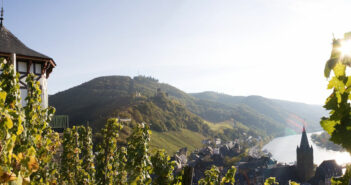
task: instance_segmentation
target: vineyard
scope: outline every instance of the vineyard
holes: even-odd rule
[[[31,73],[26,79],[28,94],[24,108],[21,103],[19,81],[19,76],[15,71],[13,65],[1,58],[0,93],[0,110],[1,114],[0,121],[0,147],[0,184],[42,184],[83,185],[97,184],[101,185],[110,184],[191,184],[191,179],[188,172],[181,171],[177,173],[174,172],[175,162],[171,161],[169,157],[162,149],[151,155],[149,151],[149,144],[151,132],[147,124],[141,123],[135,126],[126,146],[120,147],[117,142],[119,131],[124,127],[116,118],[109,119],[101,132],[103,139],[97,146],[97,151],[93,152],[92,131],[89,127],[80,126],[66,129],[61,137],[58,133],[52,130],[49,124],[56,110],[51,107],[45,109],[41,107],[41,95],[40,84],[34,80],[35,76]],[[198,184],[234,184],[235,170],[233,166],[224,177],[220,178],[218,169],[214,166]]]
[[[99,185],[150,184],[162,185],[166,184],[175,185],[188,185],[192,184],[193,169],[189,165],[176,171],[176,162],[171,160],[165,151],[161,149],[151,154],[149,146],[151,132],[148,124],[140,123],[135,125],[131,134],[127,139],[127,143],[123,146],[118,143],[119,133],[125,126],[116,118],[109,118],[101,132],[102,141],[97,144],[95,151],[93,150],[92,129],[87,126],[74,126],[65,130],[62,136],[52,130],[49,124],[55,113],[55,109],[51,107],[45,108],[41,107],[41,92],[39,82],[35,81],[35,75],[29,74],[26,79],[28,94],[25,100],[26,104],[22,107],[20,93],[19,76],[15,71],[13,65],[1,58],[0,94],[0,184],[34,184],[90,185],[95,184]],[[325,106],[329,110],[333,110],[330,118],[323,118],[321,125],[332,135],[331,140],[343,146],[346,150],[350,151],[349,139],[347,123],[350,117],[342,117],[343,113],[336,117],[334,114],[350,110],[348,101],[350,92],[349,76],[346,76],[345,70],[350,61],[334,62],[332,65],[330,60],[327,64],[327,77],[332,69],[335,75],[330,81],[328,88],[334,89],[333,94],[329,97]],[[216,185],[235,184],[236,167],[230,167],[224,175],[216,166],[212,166],[197,183],[201,185]],[[349,168],[344,177],[332,180],[333,184],[343,184],[348,181],[351,174]],[[277,184],[275,177],[266,179],[265,185]],[[333,52],[331,58],[336,61],[337,57]],[[345,131],[339,133],[334,130]],[[296,184],[294,181],[288,184]],[[341,128],[338,126],[347,126]]]

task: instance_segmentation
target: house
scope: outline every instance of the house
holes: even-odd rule
[[[27,96],[27,89],[26,78],[29,73],[33,73],[37,76],[36,80],[40,82],[42,93],[41,95],[42,99],[42,107],[48,107],[47,79],[48,79],[56,64],[52,58],[48,56],[38,52],[28,47],[23,43],[14,35],[3,25],[3,9],[1,10],[0,35],[0,57],[5,58],[9,62],[11,62],[14,66],[14,70],[20,74],[19,80],[20,84],[20,93],[22,101],[22,105],[25,105],[25,101],[24,101]]]
[[[26,79],[28,74],[32,73],[36,75],[36,79],[40,84],[41,92],[42,108],[48,108],[48,102],[47,81],[51,73],[56,66],[55,61],[50,57],[46,55],[36,51],[28,47],[13,34],[4,26],[3,8],[1,9],[0,26],[0,58],[4,58],[8,62],[13,64],[15,72],[19,73],[20,93],[22,106],[25,106],[26,104],[25,98],[27,97],[27,86]],[[63,115],[58,117],[54,118],[52,123],[50,123],[54,128],[63,129],[68,127],[68,116]]]
[[[311,180],[312,184],[325,185],[329,185],[331,184],[330,181],[332,177],[339,177],[343,175],[342,172],[342,167],[337,164],[335,160],[328,160],[324,161],[318,166],[316,170],[315,177]]]

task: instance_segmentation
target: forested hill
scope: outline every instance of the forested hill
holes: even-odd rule
[[[299,130],[302,124],[301,120],[306,120],[307,126],[311,131],[319,128],[319,119],[324,113],[321,107],[291,102],[267,99],[259,96],[241,97],[232,96],[210,92],[194,94],[188,94],[168,84],[160,83],[156,79],[140,76],[132,78],[125,76],[107,76],[97,78],[49,97],[49,103],[57,109],[57,114],[62,114],[69,115],[71,124],[85,124],[88,120],[95,129],[101,128],[107,118],[115,116],[130,117],[137,121],[144,121],[150,123],[153,130],[161,131],[178,130],[182,128],[202,132],[207,132],[208,127],[204,125],[204,121],[208,121],[213,123],[222,122],[230,120],[237,124],[252,130],[255,130],[263,135],[271,135],[276,136],[291,133],[292,130]]]
[[[195,93],[189,94],[198,99],[220,103],[234,108],[247,107],[255,112],[260,114],[273,120],[282,124],[287,132],[286,134],[290,134],[289,131],[299,131],[299,127],[300,127],[304,124],[309,131],[321,130],[319,122],[322,116],[327,115],[327,111],[320,105],[311,105],[303,103],[272,99],[265,98],[260,96],[232,96],[220,93],[213,92],[209,92]],[[209,117],[206,119],[213,119],[213,121],[218,118],[215,116],[213,117]]]

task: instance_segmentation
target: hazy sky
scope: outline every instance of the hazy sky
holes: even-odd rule
[[[177,87],[187,92],[214,91],[234,95],[260,95],[265,97],[317,104],[322,104],[330,92],[326,90],[327,81],[323,76],[325,61],[329,58],[333,32],[337,37],[351,30],[351,1],[331,0],[193,0],[78,0],[61,0],[57,1],[39,0],[4,0],[5,8],[5,26],[29,47],[52,57],[57,65],[49,79],[49,93],[52,94],[75,86],[99,76],[112,75],[122,75],[135,76],[139,74],[155,77],[161,81]]]

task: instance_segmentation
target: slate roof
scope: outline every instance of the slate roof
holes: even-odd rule
[[[0,53],[4,53],[8,54],[15,53],[18,55],[32,57],[43,59],[46,59],[51,60],[53,59],[49,57],[36,51],[29,48],[25,45],[14,35],[8,30],[3,26],[0,26]]]
[[[318,175],[326,177],[333,177],[341,176],[342,174],[342,168],[337,164],[335,160],[326,160],[321,163],[321,165],[317,168],[316,173],[316,175]]]
[[[276,180],[280,183],[278,184],[286,185],[284,184],[289,184],[289,180],[291,180],[297,182],[298,180],[295,166],[282,166],[284,167],[279,167],[268,170],[267,171],[265,175],[266,178],[271,177],[276,177]]]

